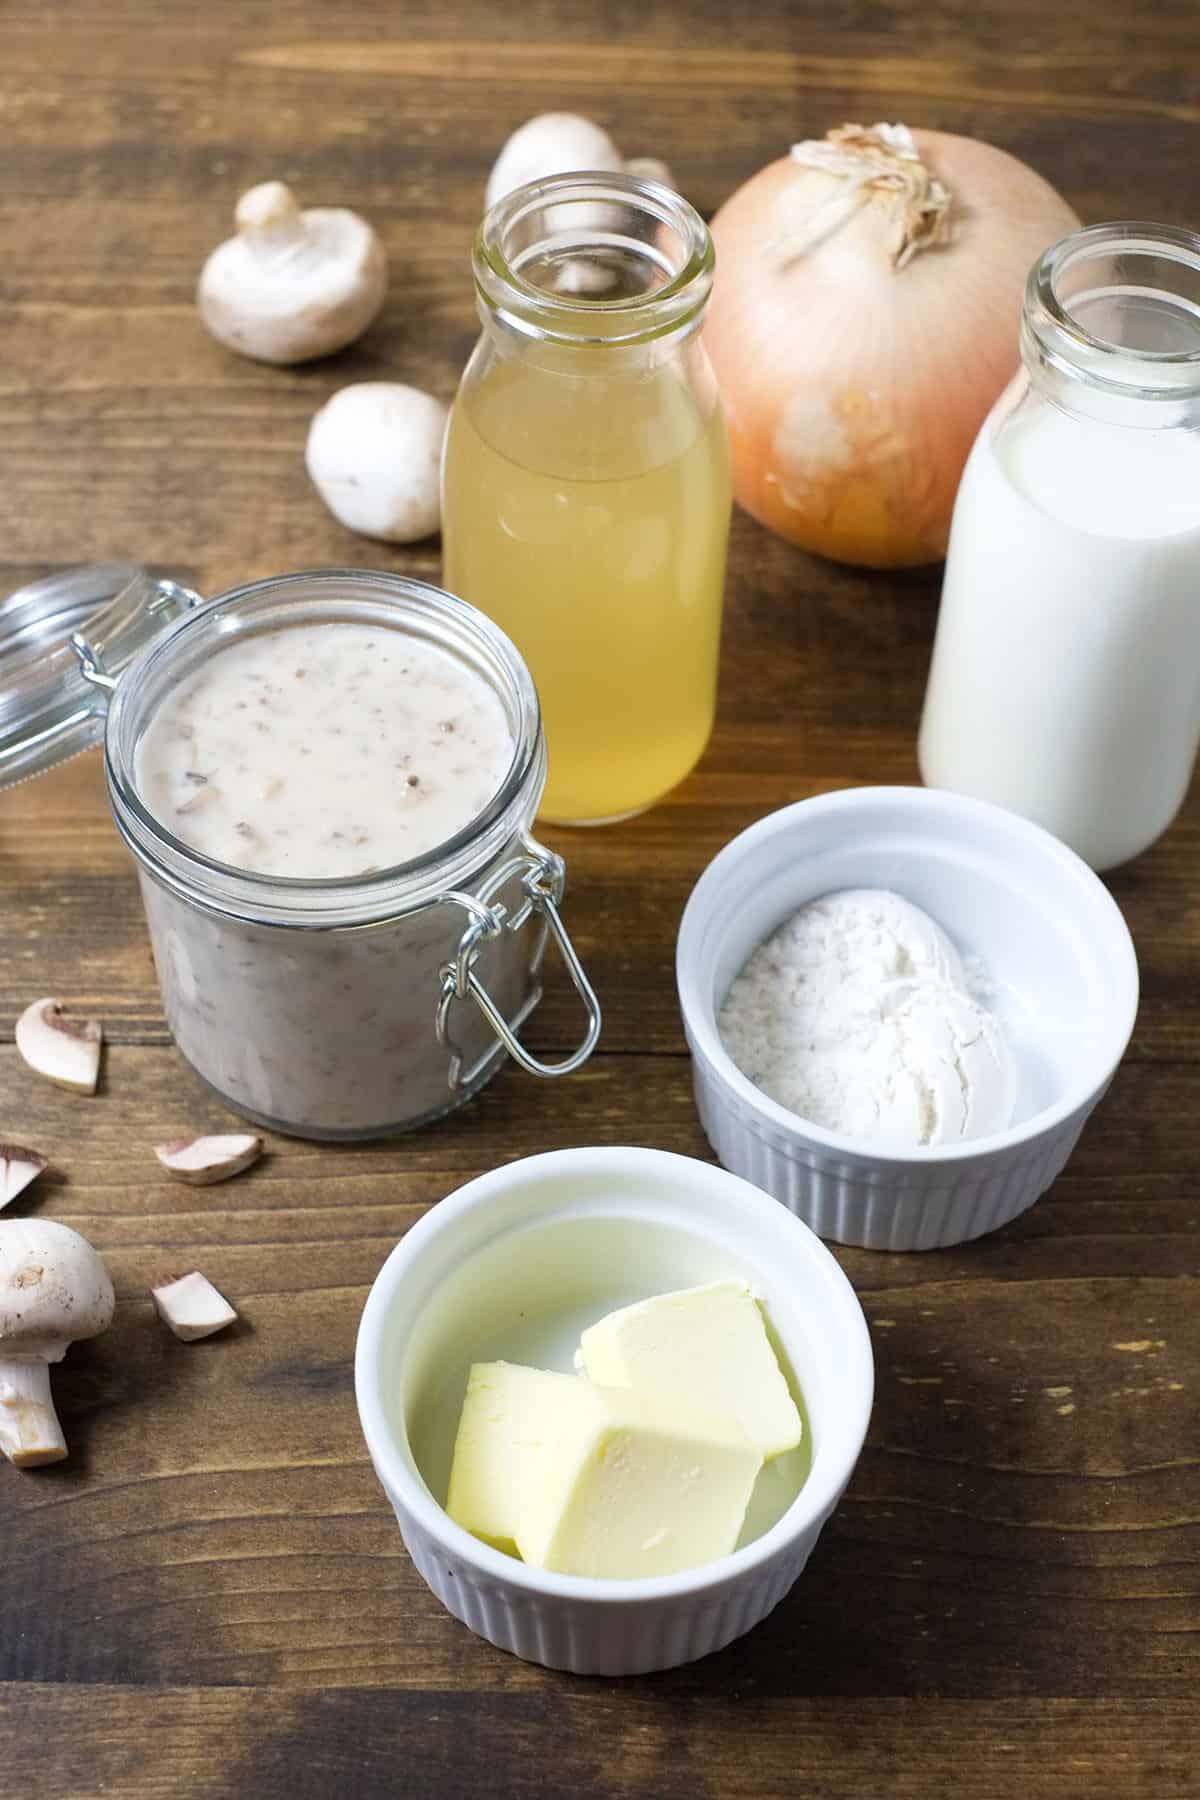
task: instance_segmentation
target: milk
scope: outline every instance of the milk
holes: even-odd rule
[[[1200,434],[1184,428],[1146,429],[1077,417],[1024,388],[1023,376],[984,427],[968,461],[957,500],[919,745],[925,782],[997,802],[1046,826],[1099,870],[1118,865],[1146,848],[1169,824],[1186,793],[1200,735]]]

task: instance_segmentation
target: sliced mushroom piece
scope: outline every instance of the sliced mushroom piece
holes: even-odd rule
[[[238,1313],[200,1271],[194,1270],[180,1276],[172,1278],[152,1288],[153,1300],[159,1315],[177,1337],[184,1341],[194,1341],[212,1335],[236,1321]]]
[[[103,1033],[100,1021],[68,1017],[61,1002],[52,997],[32,1002],[17,1022],[15,1036],[18,1051],[29,1066],[57,1085],[79,1093],[93,1094],[97,1084]]]
[[[210,1185],[229,1179],[246,1169],[261,1156],[263,1148],[262,1137],[251,1134],[226,1134],[175,1140],[155,1147],[155,1155],[170,1175],[191,1185]]]
[[[199,786],[188,795],[190,796],[175,808],[177,815],[190,815],[200,811],[209,805],[218,794],[218,790],[210,786]]]
[[[0,1211],[12,1201],[46,1169],[48,1160],[37,1151],[11,1143],[0,1142]]]
[[[49,1365],[62,1359],[70,1343],[99,1334],[110,1325],[115,1304],[112,1284],[102,1259],[87,1240],[67,1226],[45,1219],[0,1221],[0,1450],[18,1467],[32,1467],[61,1460],[68,1451],[51,1395]]]

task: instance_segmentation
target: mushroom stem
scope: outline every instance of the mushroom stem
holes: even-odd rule
[[[273,255],[303,239],[306,233],[301,210],[292,191],[281,181],[269,181],[258,185],[242,195],[235,210],[235,221],[239,233],[255,252]]]
[[[16,1467],[33,1467],[62,1460],[67,1456],[67,1445],[53,1404],[48,1363],[44,1359],[15,1359],[0,1360],[0,1449]]]
[[[54,1220],[34,1218],[0,1220],[0,1450],[19,1468],[59,1461],[68,1451],[51,1398],[48,1364],[61,1361],[70,1343],[98,1335],[111,1324],[115,1301],[112,1283],[101,1257],[78,1232]]]

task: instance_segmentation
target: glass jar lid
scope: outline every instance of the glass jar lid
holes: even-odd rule
[[[80,565],[34,581],[0,599],[0,789],[40,774],[98,743],[104,735],[108,695],[132,660],[170,621],[199,602],[199,596],[176,583],[153,576],[131,562]]]

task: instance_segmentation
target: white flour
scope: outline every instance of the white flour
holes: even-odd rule
[[[743,1073],[779,1104],[814,1124],[843,1135],[913,1147],[953,1142],[1003,1129],[1011,1118],[1015,1084],[1012,1060],[994,1017],[971,994],[961,960],[946,934],[926,914],[888,890],[858,889],[831,894],[802,908],[754,952],[732,985],[718,1019],[724,1047]],[[970,981],[977,993],[987,985],[977,965]]]

